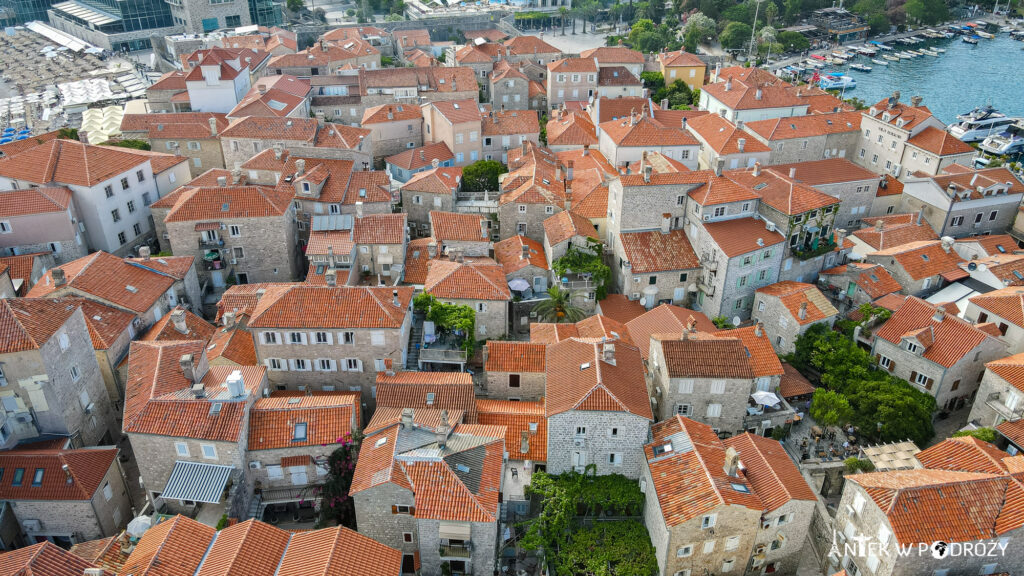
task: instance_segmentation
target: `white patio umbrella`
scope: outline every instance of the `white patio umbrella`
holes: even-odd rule
[[[780,403],[779,398],[774,393],[766,391],[758,391],[750,395],[758,405],[765,405],[774,406]]]

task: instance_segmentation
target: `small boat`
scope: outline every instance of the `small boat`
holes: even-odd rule
[[[810,58],[821,61],[825,61],[827,59],[823,56],[818,54],[812,54],[811,53]]]
[[[932,47],[931,50],[939,54],[942,54],[946,52],[946,49],[942,48],[934,47]]]
[[[976,108],[966,113],[956,115],[957,122],[947,126],[947,131],[955,137],[965,142],[981,141],[990,135],[1000,133],[1021,119],[1008,117],[990,105]]]
[[[975,36],[965,36],[962,38],[962,42],[974,45],[978,44],[978,38]]]
[[[857,63],[851,63],[849,68],[856,70],[866,72],[872,72],[872,67],[863,64]]]
[[[939,56],[939,53],[933,51],[926,48],[924,48],[920,50],[922,54],[935,57]]]
[[[875,56],[878,51],[874,48],[866,46],[856,48],[856,51],[860,54],[867,56]]]
[[[892,55],[885,54],[881,56],[886,60],[891,61],[899,61],[900,59],[899,57]]]
[[[978,30],[974,33],[982,38],[988,39],[992,39],[995,38],[995,35],[991,33],[980,30]]]
[[[883,66],[888,66],[889,63],[885,60],[875,59],[871,59],[871,61],[875,64]]]
[[[950,31],[944,31],[943,33],[942,31],[942,36],[947,39],[949,39],[953,38],[956,34]]]
[[[819,82],[819,86],[824,89],[835,89],[844,90],[856,88],[856,80],[851,77],[843,75],[829,74],[831,75],[825,75]]]

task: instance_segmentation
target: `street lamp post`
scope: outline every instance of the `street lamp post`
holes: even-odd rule
[[[749,49],[748,50],[748,61],[750,60],[754,47],[757,20],[759,12],[760,4],[765,0],[757,0],[756,2],[755,17],[753,21],[752,32]]]

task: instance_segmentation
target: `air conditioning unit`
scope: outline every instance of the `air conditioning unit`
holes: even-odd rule
[[[585,439],[583,438],[575,438],[573,441],[573,446],[576,448],[584,448],[585,446]]]
[[[18,414],[16,417],[16,421],[19,423],[30,423],[32,419],[30,414]]]
[[[230,261],[231,264],[233,265],[237,265],[237,263],[238,263],[236,258],[232,258]]]
[[[89,403],[85,408],[85,414],[91,414],[94,412],[95,408],[95,404],[93,403]]]
[[[255,470],[261,469],[261,462],[257,461],[252,461],[250,462],[249,463],[249,468]]]
[[[641,278],[639,276],[636,276],[632,278],[634,283],[639,283],[641,282]]]
[[[42,524],[40,520],[36,519],[27,519],[22,521],[22,526],[26,532],[38,532],[42,530]]]
[[[162,234],[162,239],[167,240],[169,240],[169,234],[165,232],[165,233]]]
[[[704,215],[703,218],[704,221],[710,221],[711,217],[712,216],[706,215]]]
[[[630,294],[629,299],[634,301],[639,300],[641,296],[640,293],[635,292]]]
[[[79,221],[78,224],[78,225],[80,232],[84,232],[86,231],[86,227],[84,222]]]

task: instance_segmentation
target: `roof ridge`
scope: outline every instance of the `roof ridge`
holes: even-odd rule
[[[788,487],[777,474],[774,465],[773,467],[759,447],[751,434],[748,431],[745,435],[752,446],[778,483],[782,488],[786,495],[788,500],[792,500],[792,494]],[[760,495],[757,496],[760,500]],[[763,499],[761,504],[764,504]]]
[[[686,435],[693,447],[693,452],[701,464],[701,469],[704,473],[711,487],[718,499],[720,504],[725,504],[725,500],[719,489],[717,484],[711,475],[708,465],[693,439],[689,431],[686,427],[680,414],[675,416],[680,425],[681,431],[685,432]]]

